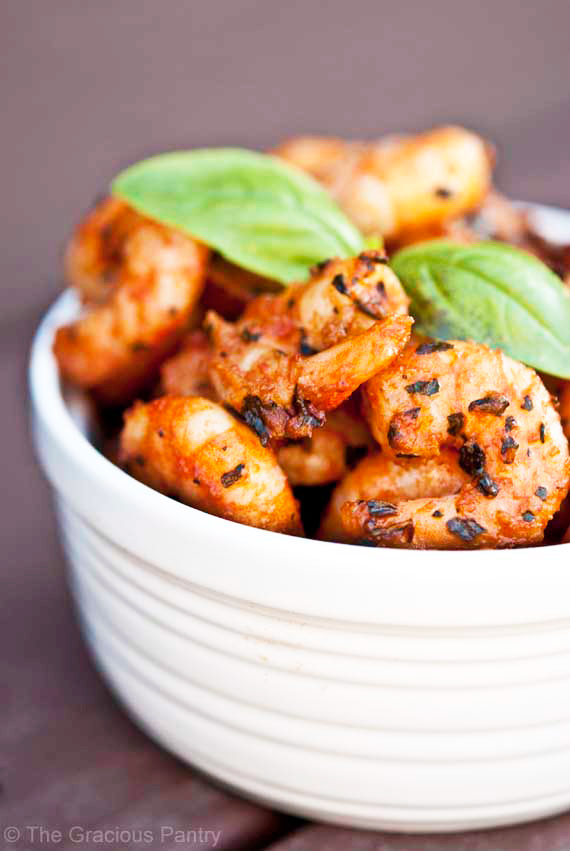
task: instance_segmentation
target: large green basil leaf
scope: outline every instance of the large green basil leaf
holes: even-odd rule
[[[540,261],[523,251],[502,243],[486,242],[465,245],[444,241],[434,240],[403,249],[393,257],[392,266],[411,299],[410,311],[416,320],[416,329],[427,335],[443,339],[472,340],[502,349],[514,358],[552,375],[570,378],[570,295],[559,278]]]
[[[275,157],[241,149],[222,148],[166,153],[140,162],[122,172],[113,182],[111,191],[144,215],[185,232],[215,249],[237,265],[283,283],[306,279],[311,265],[333,256],[348,257],[358,253],[364,248],[363,237],[315,180]]]

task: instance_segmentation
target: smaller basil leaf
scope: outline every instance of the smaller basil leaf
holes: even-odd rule
[[[155,220],[183,231],[212,247],[239,266],[283,283],[306,279],[311,265],[333,256],[348,257],[360,252],[364,245],[362,236],[317,182],[307,175],[275,157],[241,149],[220,148],[168,153],[139,162],[120,174],[112,184],[112,192],[143,214]]]
[[[542,371],[559,377],[570,378],[570,295],[558,277],[540,261],[525,252],[503,243],[484,242],[467,245],[435,240],[404,248],[393,257],[392,266],[411,299],[410,311],[415,318],[417,330],[429,336],[448,340],[453,339],[472,340],[502,349],[512,357]]]

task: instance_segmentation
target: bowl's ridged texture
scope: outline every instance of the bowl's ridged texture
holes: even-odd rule
[[[72,584],[88,639],[98,663],[125,704],[150,732],[176,753],[257,797],[313,816],[363,825],[416,830],[454,829],[511,820],[550,811],[567,803],[570,771],[570,717],[565,717],[570,689],[570,627],[530,628],[526,655],[519,655],[525,642],[520,630],[373,629],[272,611],[183,582],[104,537],[62,501],[59,510],[64,543],[72,568]]]

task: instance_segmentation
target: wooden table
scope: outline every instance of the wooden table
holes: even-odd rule
[[[564,851],[570,848],[570,815],[523,827],[448,837],[409,837],[353,831],[299,822],[235,797],[156,747],[130,722],[94,670],[79,633],[70,602],[46,486],[34,462],[29,444],[25,406],[25,360],[30,336],[43,309],[60,285],[58,250],[72,222],[121,165],[151,151],[198,144],[239,143],[264,147],[288,131],[311,130],[369,135],[385,130],[424,125],[453,118],[482,128],[502,144],[502,185],[515,196],[570,205],[570,104],[566,58],[570,5],[552,0],[537,4],[482,2],[458,9],[450,0],[380,10],[372,0],[324,13],[324,5],[292,2],[287,9],[252,0],[223,3],[156,4],[149,0],[101,0],[91,4],[54,0],[47,5],[22,0],[2,6],[5,73],[1,76],[5,175],[1,203],[5,205],[0,332],[0,390],[2,430],[0,639],[1,643],[0,826],[17,826],[22,836],[8,848],[143,848],[134,831],[151,831],[150,848],[215,847],[209,831],[221,831],[216,848],[303,851]],[[102,845],[95,834],[79,842],[71,827],[133,831]],[[198,831],[182,846],[168,830]],[[63,834],[40,834],[40,826]]]

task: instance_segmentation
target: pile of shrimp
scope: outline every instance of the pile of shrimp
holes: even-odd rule
[[[98,203],[74,232],[65,255],[66,276],[84,306],[78,319],[57,331],[53,348],[63,378],[92,396],[107,427],[108,457],[143,484],[198,509],[232,521],[290,535],[371,546],[422,549],[512,548],[561,540],[570,521],[567,495],[570,483],[570,384],[540,375],[497,350],[473,342],[420,339],[414,332],[406,294],[388,261],[393,249],[435,236],[466,242],[490,237],[512,243],[541,257],[562,276],[569,274],[569,256],[534,234],[525,214],[492,188],[493,150],[483,139],[461,127],[443,127],[414,137],[392,136],[373,143],[310,137],[285,141],[273,152],[319,179],[363,233],[382,237],[386,250],[369,249],[349,259],[329,258],[312,269],[307,280],[286,288],[239,268],[185,234],[146,218],[113,197]]]

